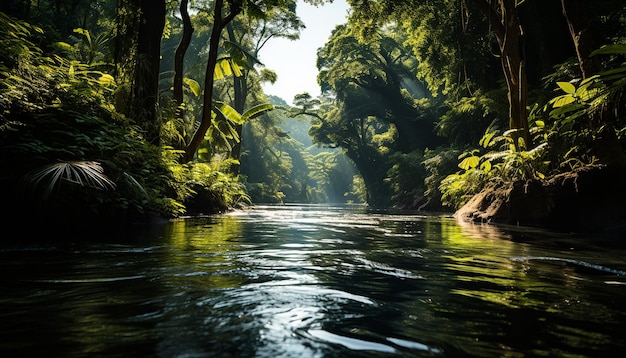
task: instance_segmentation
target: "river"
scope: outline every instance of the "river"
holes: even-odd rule
[[[5,357],[469,357],[607,357],[626,352],[626,246],[611,238],[558,233],[527,228],[461,225],[447,215],[369,210],[358,206],[287,205],[283,206],[258,206],[221,215],[179,220],[146,229],[125,240],[79,240],[72,243],[48,242],[0,245],[0,354]]]

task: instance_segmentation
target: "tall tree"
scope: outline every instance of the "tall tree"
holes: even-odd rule
[[[202,118],[199,126],[185,149],[185,153],[181,158],[181,162],[188,162],[192,160],[201,144],[207,131],[210,127],[212,122],[212,114],[214,74],[218,56],[218,48],[222,32],[231,21],[239,14],[243,11],[243,6],[245,5],[249,14],[253,13],[257,16],[264,16],[263,13],[276,8],[283,8],[295,5],[293,0],[267,0],[261,1],[225,0],[216,0],[214,4],[213,13],[213,25],[209,42],[209,47],[207,64],[205,76],[203,102]],[[306,0],[306,2],[316,5],[322,4],[326,2],[332,2],[332,0]]]
[[[519,142],[520,137],[524,142],[524,148],[530,148],[531,144],[530,139],[527,108],[528,94],[528,87],[525,62],[523,61],[521,44],[522,40],[522,29],[518,14],[518,0],[499,0],[494,2],[486,0],[471,0],[488,19],[498,42],[502,67],[508,90],[509,112],[509,127],[518,131],[513,134],[515,147],[518,151],[522,149]]]
[[[518,6],[524,3],[517,0],[466,0],[475,6],[488,20],[492,31],[497,41],[501,64],[508,90],[509,112],[509,124],[511,129],[516,129],[516,138],[522,138],[527,148],[530,140],[526,111],[527,93],[527,83],[521,43],[522,31],[518,15]],[[414,9],[424,9],[423,5],[432,3],[421,0],[388,1],[384,0],[377,0],[368,1],[352,0],[348,2],[353,6],[352,20],[354,24],[359,24],[368,34],[390,21],[397,21],[401,22],[410,21],[412,16],[422,16]],[[442,6],[453,3],[463,10],[457,13],[461,16],[457,21],[462,22],[470,16],[471,9],[465,5],[465,1],[455,0],[441,0]],[[516,146],[520,144],[517,140]]]
[[[249,90],[255,83],[251,79],[251,73],[255,65],[262,63],[258,58],[263,46],[271,39],[277,37],[295,40],[299,38],[299,31],[305,26],[296,14],[296,1],[285,1],[278,6],[268,8],[261,12],[249,12],[245,24],[241,22],[231,22],[227,27],[230,56],[243,67],[243,76],[233,76],[233,107],[240,113],[244,113],[247,105]],[[231,167],[231,173],[238,176],[240,167],[239,162],[241,155],[243,136],[243,124],[238,124],[236,128],[239,140],[233,144],[230,157],[236,160]]]
[[[188,10],[188,6],[189,0],[182,0],[180,6],[180,12],[183,22],[183,31],[180,42],[176,49],[174,57],[173,97],[176,106],[179,107],[183,104],[183,87],[184,65],[184,60],[186,52],[191,42],[194,31],[194,28],[191,22]]]
[[[165,24],[166,8],[165,0],[122,0],[118,3],[116,33],[114,51],[114,59],[116,66],[116,76],[122,85],[118,92],[117,101],[118,110],[135,120],[141,127],[147,140],[154,144],[160,144],[159,136],[160,132],[159,115],[157,108],[159,94],[158,90],[161,52],[161,41]]]
[[[158,90],[161,48],[161,41],[165,24],[166,6],[165,0],[140,0],[140,19],[137,43],[137,51],[138,59],[132,98],[138,103],[133,114],[142,122],[142,126],[146,132],[148,140],[155,144],[159,144],[160,127],[157,118]]]
[[[593,16],[597,15],[592,7],[598,6],[598,2],[592,2],[584,0],[561,0],[562,10],[567,22],[573,43],[575,48],[582,79],[587,79],[598,73],[602,69],[597,58],[590,55],[599,47],[600,35],[595,27]],[[603,163],[612,164],[626,165],[626,155],[615,132],[616,113],[605,106],[602,111],[591,112],[591,126],[599,135],[597,140],[595,140],[596,154]],[[612,12],[624,9],[624,5],[617,2],[613,5],[607,8]]]
[[[209,42],[209,54],[207,62],[204,84],[203,107],[201,121],[199,126],[185,149],[185,153],[181,159],[183,163],[191,161],[194,157],[203,140],[206,133],[211,125],[212,119],[213,89],[215,68],[218,56],[218,48],[222,32],[226,25],[242,12],[242,0],[226,0],[226,4],[221,0],[216,0],[214,5],[213,14],[213,26]]]
[[[416,149],[433,148],[442,143],[434,132],[434,118],[425,115],[405,86],[413,88],[423,87],[411,73],[414,69],[415,63],[409,51],[400,44],[404,41],[400,36],[402,29],[391,29],[378,33],[374,40],[366,42],[359,41],[353,34],[350,25],[339,25],[335,29],[326,45],[318,50],[317,64],[320,71],[318,79],[323,89],[332,89],[337,95],[337,100],[345,100],[347,95],[354,92],[344,90],[346,86],[355,85],[370,93],[373,99],[378,99],[379,112],[370,114],[394,124],[397,129],[397,149],[405,153]]]
[[[238,113],[244,113],[248,89],[246,82],[246,75],[242,76],[233,76],[234,108]],[[236,125],[235,129],[238,137],[238,140],[233,144],[230,155],[231,158],[235,159],[235,163],[231,164],[231,173],[235,176],[239,174],[240,163],[239,162],[241,154],[243,131],[243,123]],[[236,37],[232,24],[228,24],[227,27],[228,36],[230,41],[236,44],[240,44]]]
[[[373,101],[356,86],[352,86],[345,89],[347,91],[356,91],[358,95],[348,96],[348,101],[340,103],[318,119],[313,120],[310,133],[314,143],[331,147],[341,147],[347,156],[355,165],[364,181],[366,188],[366,200],[369,205],[376,207],[384,207],[389,204],[390,192],[389,182],[385,180],[391,165],[389,158],[390,151],[388,147],[392,144],[392,131],[389,125],[376,119],[376,117],[364,115],[368,110],[376,108],[376,101]],[[354,111],[355,102],[365,103],[361,112]]]

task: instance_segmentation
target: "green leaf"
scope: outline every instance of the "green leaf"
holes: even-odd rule
[[[89,32],[88,31],[81,28],[77,28],[73,29],[74,34],[75,33],[78,33],[84,35],[85,35]]]
[[[590,56],[594,56],[600,54],[626,54],[626,45],[622,44],[608,44],[610,45],[605,45],[600,48],[600,49],[593,51],[590,55]]]
[[[492,132],[487,133],[480,139],[479,144],[486,148],[490,145],[492,138],[496,135],[496,131],[492,131]]]
[[[565,92],[569,94],[574,94],[576,91],[576,87],[572,84],[568,82],[557,82],[557,85]]]
[[[555,98],[551,101],[554,108],[558,108],[574,102],[575,100],[574,96],[568,95],[564,95]]]
[[[224,40],[223,44],[225,49],[231,54],[231,58],[234,59],[236,63],[238,62],[240,66],[246,66],[250,69],[253,69],[255,64],[264,65],[257,57],[237,43],[228,40]],[[241,59],[243,60],[236,60]]]
[[[242,77],[243,75],[243,73],[241,72],[241,68],[243,67],[240,66],[235,62],[231,59],[229,62],[235,77]]]
[[[102,74],[102,76],[98,80],[101,85],[113,85],[115,84],[115,80],[114,77],[108,74]]]
[[[227,120],[236,124],[243,124],[244,119],[240,113],[229,105],[223,102],[219,101],[215,101],[214,106],[214,110],[216,110]]]
[[[230,63],[227,59],[226,59],[219,61],[219,64],[223,72],[224,76],[231,76],[232,74]]]
[[[65,42],[56,42],[52,44],[53,47],[59,50],[64,51],[70,51],[73,49],[72,45],[69,44]]]
[[[474,168],[478,166],[479,160],[480,158],[476,156],[471,156],[464,159],[459,163],[458,167],[462,169],[467,170],[471,168]]]
[[[585,107],[581,104],[577,103],[573,104],[574,105],[563,107],[554,107],[557,109],[552,110],[549,114],[551,118],[560,118],[570,113],[580,111],[582,114],[581,110]]]
[[[607,76],[618,74],[623,74],[621,73],[626,72],[626,66],[622,65],[623,66],[607,70],[602,72],[598,75],[594,76],[597,77],[598,77],[602,76],[603,78]]]
[[[183,82],[188,86],[190,90],[195,96],[199,96],[201,93],[201,87],[198,82],[190,78],[185,77],[184,79],[183,77]]]
[[[480,169],[484,171],[485,172],[489,172],[491,170],[492,166],[490,161],[489,160],[485,160],[480,166]]]
[[[214,74],[213,76],[214,80],[219,80],[224,79],[225,76],[224,75],[218,63],[214,68]]]
[[[267,103],[265,104],[261,104],[253,107],[248,110],[244,113],[243,118],[245,120],[249,119],[253,119],[270,111],[274,110],[274,105]]]

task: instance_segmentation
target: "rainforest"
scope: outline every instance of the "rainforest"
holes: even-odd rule
[[[567,231],[622,232],[626,229],[626,72],[626,9],[623,0],[350,0],[347,23],[336,26],[325,45],[317,50],[318,83],[323,94],[315,98],[305,91],[288,100],[265,94],[261,84],[276,81],[276,71],[263,65],[263,47],[277,37],[297,41],[304,26],[294,0],[3,0],[0,4],[0,187],[5,227],[25,222],[24,230],[45,234],[97,228],[121,230],[140,223],[220,213],[256,204],[360,204],[372,208],[453,213],[461,221],[529,226]],[[333,1],[309,0],[309,4],[320,6]]]

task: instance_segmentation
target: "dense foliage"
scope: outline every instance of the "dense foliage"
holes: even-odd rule
[[[262,65],[263,46],[277,36],[297,40],[304,25],[297,16],[296,0],[98,1],[10,1],[0,4],[0,148],[3,154],[0,186],[12,219],[33,216],[51,223],[107,223],[126,224],[157,217],[169,217],[218,212],[250,202],[365,202],[371,206],[455,210],[490,183],[547,178],[589,165],[625,166],[626,9],[622,1],[462,0],[352,0],[349,21],[336,27],[326,44],[317,51],[318,81],[324,95],[314,99],[305,92],[295,97],[293,107],[262,92],[261,83],[276,80],[276,73]],[[320,6],[327,1],[307,1]]]
[[[577,167],[596,164],[617,165],[624,164],[623,57],[626,14],[624,4],[618,1],[592,1],[559,2],[501,0],[373,1],[350,1],[352,11],[349,23],[336,29],[327,45],[318,52],[319,81],[322,87],[336,94],[337,107],[315,125],[312,134],[317,141],[343,146],[366,179],[367,171],[373,171],[372,179],[366,181],[370,204],[388,206],[389,199],[410,195],[427,205],[441,203],[452,209],[458,208],[492,180],[513,181],[552,176]],[[413,156],[411,163],[421,159],[422,171],[398,170],[408,152]],[[422,179],[407,188],[398,173]],[[404,123],[403,108],[410,108],[414,111]],[[458,166],[451,172],[446,170],[452,158]],[[402,146],[404,133],[413,147]],[[405,101],[389,101],[392,94]],[[422,90],[415,92],[416,84],[422,84]],[[448,154],[459,152],[458,160]],[[391,139],[381,142],[381,135]]]

